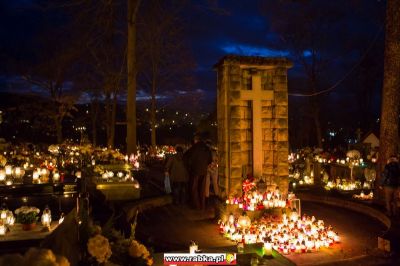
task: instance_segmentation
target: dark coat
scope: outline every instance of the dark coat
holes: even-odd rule
[[[197,176],[206,175],[208,166],[212,161],[212,156],[210,148],[209,148],[204,142],[200,141],[196,143],[184,154],[184,159],[188,170],[190,175],[193,176]]]
[[[381,181],[381,185],[385,186],[394,187],[399,187],[400,185],[400,166],[398,161],[391,161],[387,164],[386,165],[383,173],[383,177]]]
[[[170,158],[168,160],[166,164],[165,171],[169,173],[171,183],[172,182],[187,182],[188,180],[188,173],[184,164],[183,158],[183,154],[182,153],[178,153],[176,154]]]

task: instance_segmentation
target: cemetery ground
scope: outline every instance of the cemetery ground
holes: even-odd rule
[[[204,252],[237,252],[237,248],[235,243],[225,238],[219,233],[218,220],[218,209],[219,201],[215,198],[205,211],[193,210],[188,205],[180,206],[171,204],[171,197],[163,192],[163,165],[159,163],[151,166],[145,176],[141,177],[141,199],[134,201],[123,201],[106,204],[113,207],[117,215],[126,214],[121,216],[125,221],[139,210],[136,232],[136,238],[154,251],[154,265],[163,265],[163,253],[168,252],[179,251],[188,252],[189,242],[194,241],[199,244],[199,249]],[[341,241],[330,248],[325,248],[317,252],[287,255],[283,256],[275,252],[274,258],[266,260],[259,258],[259,265],[400,265],[400,260],[396,257],[383,254],[377,250],[379,236],[383,235],[386,230],[385,225],[371,217],[360,213],[336,206],[333,206],[302,200],[302,213],[324,220],[325,224],[330,225],[339,233]],[[40,245],[40,241],[7,243],[2,253],[15,252],[25,252],[28,247]],[[255,253],[239,255],[238,260],[238,265],[250,265],[251,258],[255,256]],[[95,206],[99,203],[93,196],[90,203],[107,217],[109,213],[101,205]],[[314,195],[319,193],[311,190],[301,190],[298,195],[308,193]]]
[[[302,201],[302,212],[308,215],[312,215],[319,219],[324,220],[326,224],[333,226],[340,236],[341,242],[328,249],[323,249],[318,252],[286,255],[285,257],[279,256],[275,259],[264,262],[260,259],[259,263],[269,265],[392,265],[398,265],[398,258],[390,258],[377,250],[378,242],[378,237],[384,234],[386,228],[383,224],[371,217],[357,212],[338,207],[317,203]],[[237,252],[235,243],[223,237],[218,230],[218,201],[214,200],[205,211],[192,210],[188,205],[181,206],[167,204],[142,211],[138,217],[137,237],[155,250],[155,265],[162,265],[162,256],[164,252],[181,251],[187,253],[190,241],[197,241],[200,250],[210,252]],[[149,182],[154,186],[159,188],[160,196],[162,196],[163,174],[153,169]],[[243,265],[250,264],[250,258],[245,260],[239,264]]]

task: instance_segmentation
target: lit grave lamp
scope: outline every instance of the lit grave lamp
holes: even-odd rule
[[[53,182],[57,183],[58,182],[60,181],[60,176],[59,172],[55,171],[53,173]]]
[[[250,217],[245,214],[247,213],[243,213],[243,215],[239,217],[238,221],[238,225],[242,228],[245,229],[250,227],[251,225],[251,221]]]
[[[21,178],[19,177],[23,176],[23,169],[22,171],[20,167],[16,167],[14,170],[14,174],[16,178]]]
[[[15,218],[12,211],[8,211],[7,213],[6,220],[6,224],[11,225],[9,226],[13,226],[15,222]]]
[[[107,172],[108,178],[110,178],[114,177],[114,172],[110,171]]]
[[[58,222],[60,225],[64,220],[64,213],[61,213],[61,215]]]
[[[139,182],[135,179],[134,178],[132,182],[134,187],[134,188],[139,189],[140,187],[140,186]]]
[[[75,174],[75,175],[79,180],[82,176],[82,172],[81,171],[77,171]]]
[[[198,244],[197,244],[193,241],[192,241],[189,247],[189,253],[191,254],[195,254],[196,252],[197,250],[198,252]]]
[[[6,165],[5,168],[5,174],[8,176],[12,175],[12,166],[8,165]]]
[[[0,182],[1,182],[5,181],[6,175],[6,174],[5,170],[1,169],[0,172]]]
[[[0,218],[2,221],[6,220],[8,211],[8,208],[7,210],[5,203],[4,205],[3,203],[2,208],[0,212]]]
[[[102,174],[102,179],[107,180],[109,177],[108,173],[106,172]]]
[[[3,223],[5,222],[0,221],[0,236],[4,236],[6,234],[7,230],[7,228],[5,224]]]
[[[51,223],[51,212],[49,208],[47,206],[43,211],[43,213],[41,217],[41,222],[43,226],[48,228],[49,230]]]
[[[36,169],[34,172],[33,170],[32,177],[33,183],[40,183],[39,176],[40,176],[38,171]]]
[[[264,246],[264,256],[269,257],[273,256],[272,255],[272,243],[268,240],[270,239],[266,240],[265,239]]]

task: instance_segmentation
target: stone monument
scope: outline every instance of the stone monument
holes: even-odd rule
[[[241,186],[243,178],[250,174],[265,181],[267,185],[278,185],[282,192],[287,193],[288,185],[288,102],[287,81],[287,71],[293,64],[284,58],[249,57],[229,55],[222,58],[215,66],[217,73],[217,110],[219,165],[219,184],[226,196],[241,195]]]

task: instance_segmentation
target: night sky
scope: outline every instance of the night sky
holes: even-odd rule
[[[347,117],[351,112],[353,120],[359,118],[362,113],[359,100],[363,93],[363,84],[369,84],[372,97],[370,120],[378,117],[380,106],[380,91],[382,76],[384,29],[383,25],[384,17],[385,1],[371,0],[307,1],[216,1],[188,1],[182,13],[185,31],[184,37],[195,60],[196,66],[194,73],[196,83],[191,89],[202,93],[211,112],[215,107],[216,85],[216,74],[211,67],[223,56],[229,54],[268,56],[287,56],[294,61],[295,67],[289,71],[289,93],[307,94],[308,90],[304,69],[288,43],[283,41],[277,20],[300,25],[309,12],[332,15],[329,25],[318,38],[324,38],[324,47],[317,53],[326,59],[320,73],[319,89],[324,90],[334,87],[330,92],[322,95],[323,113],[336,113],[335,117],[326,117],[326,121]],[[42,29],[64,23],[62,19],[53,14],[43,16],[43,12],[36,8],[33,0],[17,0],[13,1],[0,1],[0,16],[1,22],[0,35],[2,39],[0,56],[3,62],[8,62],[9,58],[16,57],[21,60],[31,57],[37,48],[31,42]],[[4,91],[17,88],[23,91],[28,88],[18,81],[18,73],[12,73],[5,63],[1,65],[0,90]],[[290,98],[290,106],[302,108],[308,104],[308,97],[292,96]],[[308,61],[309,49],[305,46],[302,52],[304,58]],[[139,90],[140,97],[146,96],[146,91]],[[310,22],[312,27],[318,27],[318,23]],[[369,76],[370,80],[365,80],[365,76]],[[301,8],[293,6],[299,4]]]

